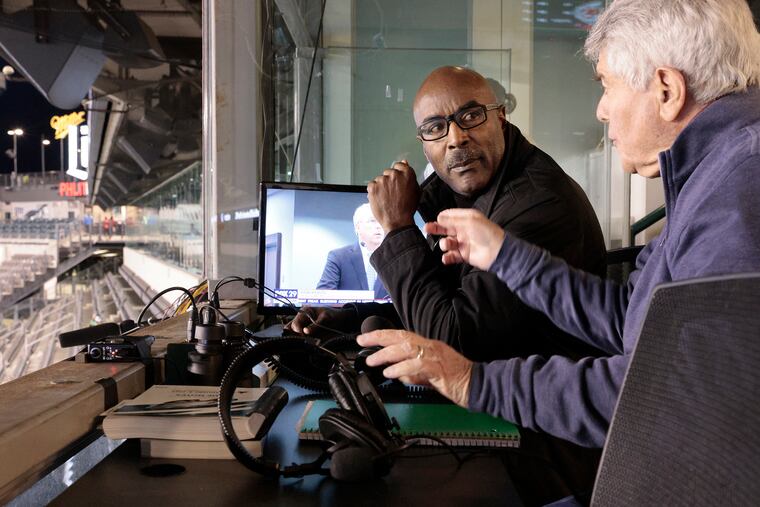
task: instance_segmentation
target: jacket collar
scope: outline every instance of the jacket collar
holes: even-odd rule
[[[760,120],[760,88],[754,87],[745,92],[735,93],[724,96],[711,103],[692,120],[677,137],[670,149],[660,153],[659,158],[666,198],[668,202],[666,212],[670,213],[678,195],[688,179],[705,157],[720,146],[729,145],[741,129]]]
[[[521,133],[519,129],[508,122],[504,130],[505,146],[505,153],[488,189],[475,200],[473,207],[484,213],[486,216],[490,216],[498,197],[502,193],[502,189],[520,172],[524,169],[525,161],[532,153],[535,148]],[[454,192],[435,172],[421,184],[422,192],[419,208],[420,214],[425,222],[436,220],[438,212],[448,209],[457,207]]]

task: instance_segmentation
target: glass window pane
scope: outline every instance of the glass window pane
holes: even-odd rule
[[[307,22],[299,30],[292,13],[279,12],[277,1],[272,6],[276,14],[271,29],[273,58],[274,164],[266,179],[353,184],[365,184],[397,160],[408,159],[421,181],[427,165],[416,131],[411,109],[418,86],[430,71],[442,65],[457,65],[472,68],[491,80],[501,99],[515,108],[507,117],[537,146],[552,156],[586,191],[598,215],[606,236],[610,240],[609,156],[605,154],[604,128],[594,115],[601,88],[593,80],[593,67],[583,59],[581,50],[588,28],[604,6],[604,1],[562,0],[424,0],[412,2],[401,0],[328,0],[318,52],[296,43],[300,40],[311,46],[317,35],[319,12],[311,4],[300,13]],[[307,88],[309,92],[308,104],[303,107]]]

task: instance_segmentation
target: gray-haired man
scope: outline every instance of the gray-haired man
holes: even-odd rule
[[[760,192],[760,38],[745,0],[616,0],[598,19],[585,44],[586,55],[595,63],[604,92],[597,109],[598,118],[609,125],[609,135],[619,152],[624,170],[648,177],[663,176],[668,222],[660,237],[648,245],[637,259],[637,268],[627,286],[619,286],[571,268],[542,249],[514,237],[473,210],[446,210],[427,228],[430,233],[448,235],[441,242],[445,263],[465,262],[496,274],[524,303],[545,313],[559,328],[606,351],[611,356],[574,361],[558,356],[521,358],[483,363],[471,362],[443,344],[407,332],[377,332],[358,338],[362,346],[382,345],[386,348],[367,359],[368,366],[392,362],[384,374],[407,382],[431,384],[458,404],[590,447],[602,447],[627,365],[652,291],[659,283],[705,276],[760,270],[760,211],[756,197]]]

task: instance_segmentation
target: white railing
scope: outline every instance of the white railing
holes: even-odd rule
[[[58,335],[63,332],[80,328],[82,319],[81,312],[85,304],[86,291],[72,295],[64,296],[57,300],[49,303],[30,317],[8,330],[4,344],[0,342],[0,353],[2,357],[0,364],[0,382],[6,382],[45,367],[56,360],[56,353],[60,351],[58,340]],[[78,310],[72,313],[72,306]]]

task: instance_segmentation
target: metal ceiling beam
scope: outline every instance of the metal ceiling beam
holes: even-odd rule
[[[128,193],[128,189],[120,179],[116,176],[112,170],[106,170],[105,177],[110,181],[120,190],[125,194]]]
[[[94,203],[98,194],[105,167],[109,162],[116,135],[120,128],[124,119],[127,106],[126,102],[114,96],[110,96],[111,105],[110,110],[106,117],[106,125],[103,137],[99,156],[90,172],[93,176],[92,182],[91,203]]]
[[[120,136],[117,140],[116,145],[123,151],[130,156],[133,161],[141,168],[146,175],[150,173],[151,169],[150,165],[147,163],[143,157],[127,139],[126,137]]]
[[[111,201],[111,206],[116,203],[116,200],[112,195],[106,188],[101,185],[100,191],[101,201],[106,202],[103,198],[105,197],[106,198]]]

